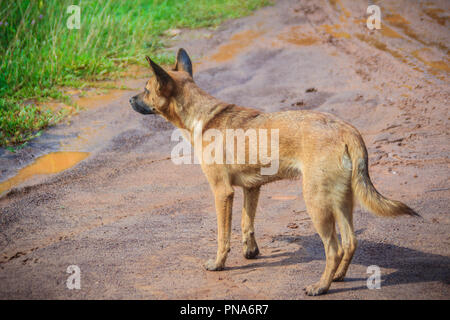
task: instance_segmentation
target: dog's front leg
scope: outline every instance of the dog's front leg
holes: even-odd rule
[[[244,204],[242,212],[241,227],[242,231],[243,253],[245,258],[250,259],[257,258],[255,257],[259,254],[259,250],[255,238],[254,222],[260,190],[260,187],[253,188],[243,188],[244,194]]]
[[[226,261],[227,255],[230,250],[231,227],[232,215],[232,208],[234,195],[234,191],[232,187],[224,183],[217,184],[219,185],[212,186],[214,193],[217,218],[218,236],[218,244],[217,255],[215,261],[212,259],[207,261],[205,265],[205,269],[212,271],[218,271],[223,269]]]

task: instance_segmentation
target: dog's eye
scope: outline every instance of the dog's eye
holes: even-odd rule
[[[146,88],[144,88],[144,93],[147,94],[149,93],[149,90]]]

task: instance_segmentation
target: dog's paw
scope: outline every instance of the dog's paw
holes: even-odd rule
[[[346,274],[338,274],[334,276],[333,281],[334,282],[340,282],[344,281],[345,275]]]
[[[311,285],[310,285],[305,288],[304,289],[306,295],[311,296],[315,296],[319,295],[324,294],[328,291],[328,288],[322,286],[318,283],[315,284]]]
[[[258,248],[257,246],[252,250],[247,247],[248,248],[244,248],[244,257],[247,259],[255,259],[259,254],[260,253]]]
[[[224,266],[217,266],[214,259],[209,259],[204,265],[205,269],[209,271],[220,271],[224,269]]]

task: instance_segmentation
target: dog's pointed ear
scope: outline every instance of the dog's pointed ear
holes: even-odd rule
[[[177,55],[177,59],[174,71],[184,71],[190,74],[191,77],[193,77],[192,64],[191,60],[189,56],[186,51],[182,48],[180,48]]]
[[[171,81],[173,81],[169,74],[161,67],[152,60],[147,56],[146,57],[146,58],[161,88],[163,88],[167,86]]]

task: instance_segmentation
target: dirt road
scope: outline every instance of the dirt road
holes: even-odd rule
[[[56,151],[67,152],[51,154],[3,185],[4,190],[15,187],[0,198],[0,298],[114,299],[133,298],[142,299],[308,299],[301,289],[319,279],[325,263],[323,246],[305,210],[300,181],[283,181],[264,186],[256,218],[256,235],[262,255],[255,260],[245,260],[241,253],[240,228],[241,192],[237,189],[234,205],[232,248],[224,272],[206,272],[202,263],[216,254],[216,224],[212,193],[198,165],[174,165],[170,159],[173,126],[152,115],[144,116],[133,111],[128,103],[128,98],[142,88],[145,79],[124,81],[136,91],[112,91],[109,95],[85,100],[88,107],[68,125],[55,126],[15,155],[3,149],[0,155],[1,179],[6,181],[39,156]],[[370,154],[370,172],[375,185],[384,194],[407,203],[421,214],[423,218],[381,219],[357,208],[354,217],[359,246],[345,282],[332,284],[329,294],[312,299],[450,299],[449,132],[449,1],[380,1],[383,29],[370,31],[366,26],[367,1],[303,1],[277,1],[274,6],[261,9],[251,16],[228,22],[216,30],[183,31],[173,42],[174,49],[182,45],[195,59],[195,82],[208,92],[228,102],[268,111],[310,109],[333,113],[355,125],[362,132]],[[67,290],[68,265],[78,265],[81,271],[81,290]],[[369,290],[366,285],[370,264],[381,268],[381,290]],[[35,172],[54,174],[41,176]]]

